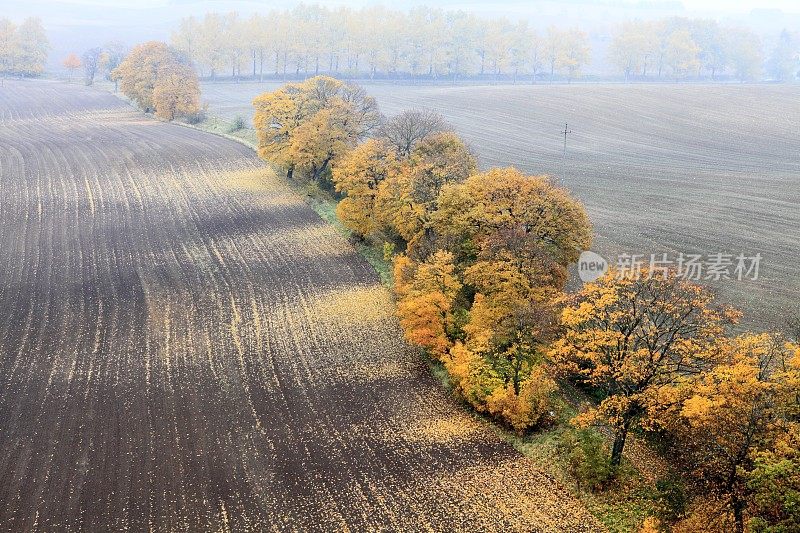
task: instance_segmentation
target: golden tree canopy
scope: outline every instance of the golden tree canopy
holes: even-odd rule
[[[550,284],[560,288],[566,279],[566,267],[577,260],[581,252],[590,246],[592,238],[591,225],[583,206],[565,190],[554,185],[544,176],[527,176],[512,168],[504,168],[473,175],[462,184],[444,186],[438,200],[438,210],[432,215],[430,226],[441,246],[451,250],[463,261],[479,256],[489,260],[504,251],[511,252],[521,270],[540,279],[536,284]]]
[[[319,180],[329,169],[332,162],[352,148],[379,124],[380,115],[374,98],[367,96],[363,88],[324,76],[318,76],[305,81],[287,85],[276,91],[259,95],[253,102],[255,109],[254,123],[258,137],[258,152],[260,157],[286,168],[290,178],[296,170],[311,180]]]
[[[186,115],[198,112],[200,105],[200,95],[197,75],[188,63],[178,52],[162,42],[152,41],[136,46],[112,73],[112,78],[119,81],[122,92],[146,112],[156,112],[159,117],[170,120],[180,115]]]
[[[714,309],[711,291],[679,278],[673,273],[649,272],[645,269],[640,273],[619,273],[613,270],[595,282],[587,284],[564,309],[561,318],[563,335],[552,347],[549,355],[563,374],[578,376],[579,380],[602,391],[606,397],[598,407],[579,417],[578,422],[589,423],[599,419],[611,425],[615,432],[615,443],[611,461],[618,466],[628,430],[634,422],[648,416],[658,405],[660,388],[671,386],[693,373],[699,372],[717,360],[720,354],[718,341],[724,336],[724,323],[737,317],[732,311]]]

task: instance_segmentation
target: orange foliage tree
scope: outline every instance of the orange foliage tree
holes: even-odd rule
[[[453,304],[462,286],[455,274],[452,254],[444,251],[435,252],[426,262],[418,264],[401,255],[395,262],[395,286],[398,298],[398,315],[406,337],[410,341],[429,350],[432,355],[439,358],[446,354],[451,345],[447,332],[453,321]]]
[[[441,169],[453,169],[452,175],[468,174],[473,168],[462,155],[441,158],[420,150],[441,143],[437,134],[418,144],[408,161],[413,164],[418,156],[426,165],[398,176],[406,178],[403,193],[394,197],[395,205],[406,209],[394,209],[394,219],[386,222],[402,230],[412,230],[400,235],[410,237],[409,255],[400,255],[395,262],[402,267],[396,283],[399,302],[398,313],[407,332],[425,324],[421,331],[428,332],[433,321],[412,321],[407,318],[423,311],[422,302],[407,299],[403,291],[404,280],[414,276],[416,265],[424,264],[431,255],[447,253],[461,288],[448,302],[448,320],[438,322],[437,333],[438,345],[433,354],[445,363],[457,393],[476,408],[499,418],[519,432],[543,422],[548,415],[549,398],[557,386],[541,366],[541,349],[550,339],[554,329],[553,302],[559,294],[565,278],[566,268],[591,243],[591,228],[581,205],[545,178],[526,176],[513,169],[500,169],[451,181]],[[438,160],[457,164],[434,164]],[[430,344],[416,342],[430,349]]]
[[[696,483],[703,499],[723,503],[721,509],[730,517],[720,523],[730,523],[736,532],[744,533],[748,515],[763,526],[783,524],[784,529],[773,530],[790,531],[789,525],[799,526],[800,510],[796,508],[800,485],[791,486],[791,480],[797,481],[800,477],[797,446],[800,433],[797,417],[800,368],[800,357],[795,346],[786,344],[778,336],[767,334],[745,334],[723,342],[718,364],[704,371],[687,386],[681,387],[672,397],[681,400],[670,402],[662,415],[664,425],[676,438],[682,464]],[[701,522],[705,514],[701,509],[689,518],[690,522]]]
[[[74,53],[70,53],[63,60],[62,64],[68,71],[70,81],[74,74],[81,66],[81,62],[78,56]]]
[[[708,290],[676,277],[673,272],[649,272],[645,269],[640,273],[619,273],[612,270],[594,283],[587,284],[564,309],[560,319],[563,333],[550,350],[550,357],[561,372],[601,391],[605,397],[597,408],[578,416],[576,422],[584,425],[600,421],[608,423],[615,432],[611,460],[613,466],[619,466],[629,429],[634,425],[652,418],[654,408],[659,406],[659,392],[710,366],[719,356],[719,340],[723,335],[725,322],[735,319],[735,313],[713,308],[713,296]]]

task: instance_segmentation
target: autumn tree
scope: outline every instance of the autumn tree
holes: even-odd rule
[[[450,132],[431,134],[416,145],[408,158],[397,171],[381,184],[375,202],[376,214],[387,227],[407,243],[407,251],[416,259],[426,256],[432,250],[426,240],[426,224],[431,214],[436,210],[439,193],[446,184],[462,182],[476,171],[477,163],[470,150],[458,136]]]
[[[550,83],[552,83],[558,63],[560,57],[562,53],[564,38],[565,40],[565,32],[553,26],[550,26],[547,31],[545,45],[545,59],[549,68],[549,77]]]
[[[609,48],[609,57],[612,63],[624,73],[626,81],[637,74],[646,75],[648,59],[653,52],[655,35],[652,24],[639,21],[629,21],[624,23],[614,36]]]
[[[703,496],[726,503],[726,512],[730,513],[733,531],[745,533],[748,514],[765,526],[800,519],[800,512],[793,511],[792,494],[797,495],[798,488],[790,485],[791,476],[799,476],[791,468],[780,471],[784,466],[797,468],[797,444],[798,426],[793,417],[797,400],[800,357],[796,358],[796,347],[789,346],[777,336],[766,334],[746,334],[724,343],[718,364],[706,370],[694,381],[678,390],[677,396],[688,396],[678,403],[677,411],[666,425],[677,437],[681,461],[696,481]]]
[[[357,235],[363,237],[371,234],[378,229],[379,220],[375,213],[375,201],[380,183],[399,170],[399,163],[391,146],[379,140],[370,139],[355,148],[341,158],[332,169],[332,179],[337,191],[346,195],[337,205],[337,217]]]
[[[94,47],[84,52],[82,59],[82,63],[84,68],[85,78],[85,83],[90,86],[93,85],[95,77],[100,66],[100,62],[103,51],[98,47]]]
[[[658,406],[658,393],[662,388],[675,385],[688,375],[704,371],[718,356],[718,339],[722,336],[725,322],[735,318],[735,312],[713,308],[713,295],[707,290],[677,277],[674,272],[651,272],[644,269],[640,272],[610,272],[595,282],[586,284],[564,309],[561,316],[562,336],[553,345],[550,357],[560,372],[600,391],[604,397],[598,407],[579,416],[575,422],[585,425],[601,421],[607,423],[615,433],[610,463],[616,467],[620,464],[628,432],[634,426],[652,419],[653,409]]]
[[[751,31],[744,29],[733,29],[727,31],[727,37],[728,55],[731,66],[737,78],[741,81],[750,81],[759,79],[762,73],[764,60],[761,41],[759,37]]]
[[[527,176],[512,168],[504,168],[473,175],[460,186],[444,186],[438,200],[438,210],[432,218],[429,229],[439,246],[452,251],[461,262],[468,262],[480,257],[495,260],[507,252],[514,256],[518,267],[536,278],[534,285],[561,288],[566,279],[568,265],[576,261],[581,252],[589,247],[592,237],[591,226],[584,208],[564,190],[542,176]]]
[[[786,432],[777,435],[770,448],[758,451],[753,458],[753,468],[747,475],[749,530],[758,533],[775,533],[785,531],[800,531],[800,453],[800,425],[795,421],[787,426]]]
[[[28,18],[17,28],[16,35],[14,67],[14,71],[22,76],[35,76],[44,72],[44,67],[50,47],[45,31],[40,19],[36,18]]]
[[[711,79],[714,80],[717,74],[723,71],[729,65],[729,51],[730,49],[727,37],[727,31],[723,34],[723,30],[715,20],[694,20],[690,26],[690,32],[699,50],[698,59],[701,68],[706,69],[710,74]]]
[[[127,53],[127,48],[125,44],[118,41],[112,41],[105,44],[104,49],[104,53],[107,59],[101,63],[104,78],[111,81],[113,77],[112,74],[115,69],[119,66],[124,59]],[[115,93],[118,89],[118,79],[113,79],[115,86]]]
[[[779,37],[778,41],[773,49],[768,62],[770,75],[777,81],[786,82],[794,81],[800,73],[800,37],[791,33],[787,30],[783,30]]]
[[[452,345],[447,332],[454,322],[453,305],[462,285],[455,273],[452,254],[445,251],[437,251],[424,262],[416,263],[405,256],[399,256],[394,264],[395,289],[398,299],[398,316],[406,338],[410,341],[429,350],[430,354],[437,358],[442,358]]]
[[[81,61],[75,53],[71,53],[66,56],[62,62],[62,64],[69,74],[68,78],[70,81],[73,75],[81,66]]]
[[[442,186],[434,211],[425,226],[428,247],[446,250],[452,254],[465,289],[457,302],[467,311],[449,332],[454,343],[445,364],[452,376],[458,394],[477,408],[499,418],[518,431],[542,423],[547,416],[550,396],[556,387],[541,365],[543,349],[552,338],[556,318],[553,304],[566,278],[566,267],[591,243],[591,229],[584,208],[566,193],[543,177],[526,176],[513,169],[497,169]]]
[[[176,50],[161,42],[152,41],[135,47],[112,73],[112,78],[119,81],[120,88],[125,95],[132,100],[145,112],[155,112],[158,116],[167,120],[171,120],[178,116],[191,114],[199,111],[199,86],[196,74],[186,60]]]
[[[528,63],[532,76],[532,83],[536,85],[540,70],[543,64],[545,53],[545,40],[539,35],[535,31],[531,31],[529,49],[529,59]]]
[[[581,68],[588,64],[590,57],[590,50],[586,33],[576,29],[563,32],[560,42],[560,49],[557,56],[555,67],[565,72],[568,81],[571,81],[579,76]]]
[[[8,18],[0,18],[0,73],[4,79],[14,70],[15,44],[16,27]]]
[[[153,100],[155,115],[165,120],[171,121],[180,116],[188,116],[198,112],[200,108],[200,91],[198,79],[196,73],[192,67],[179,63],[167,63],[161,67],[158,79],[153,90]]]
[[[384,138],[393,146],[400,157],[408,157],[418,143],[434,133],[441,132],[447,128],[444,119],[439,113],[424,109],[413,109],[404,111],[385,121],[379,129],[379,136]]]
[[[300,83],[289,84],[276,91],[262,94],[254,100],[255,112],[254,123],[258,137],[258,152],[261,157],[285,168],[290,179],[297,172],[309,180],[319,181],[326,175],[332,163],[351,149],[379,124],[379,114],[376,102],[360,86],[345,83],[330,77],[319,76]]]
[[[665,53],[665,61],[670,68],[676,80],[697,71],[700,66],[700,61],[699,57],[700,49],[692,37],[688,30],[680,30],[672,33],[668,38]]]

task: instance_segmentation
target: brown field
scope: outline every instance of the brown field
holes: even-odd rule
[[[198,131],[147,119],[109,94],[73,85],[12,81],[0,90],[0,242],[3,252],[0,303],[0,529],[14,531],[208,531],[319,530],[596,531],[601,527],[565,490],[447,397],[422,360],[402,343],[389,296],[370,267],[334,229],[326,224],[242,145]]]
[[[734,85],[609,85],[577,84],[570,86],[418,87],[367,86],[387,115],[411,107],[427,107],[441,112],[478,153],[482,167],[516,166],[528,172],[552,174],[585,203],[596,229],[595,250],[612,260],[620,253],[657,254],[698,253],[763,254],[759,281],[714,282],[724,300],[745,310],[745,325],[782,327],[786,315],[800,307],[800,86]],[[230,118],[238,114],[249,117],[251,97],[276,84],[204,84],[203,89],[211,113]],[[564,160],[562,128],[569,122],[568,156]]]

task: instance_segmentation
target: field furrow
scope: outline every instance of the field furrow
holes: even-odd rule
[[[90,530],[219,531],[373,530],[596,531],[599,524],[564,490],[446,396],[421,360],[403,343],[390,297],[367,262],[244,146],[199,131],[149,120],[108,94],[73,85],[8,81],[0,94],[0,307],[0,529],[18,531]]]

